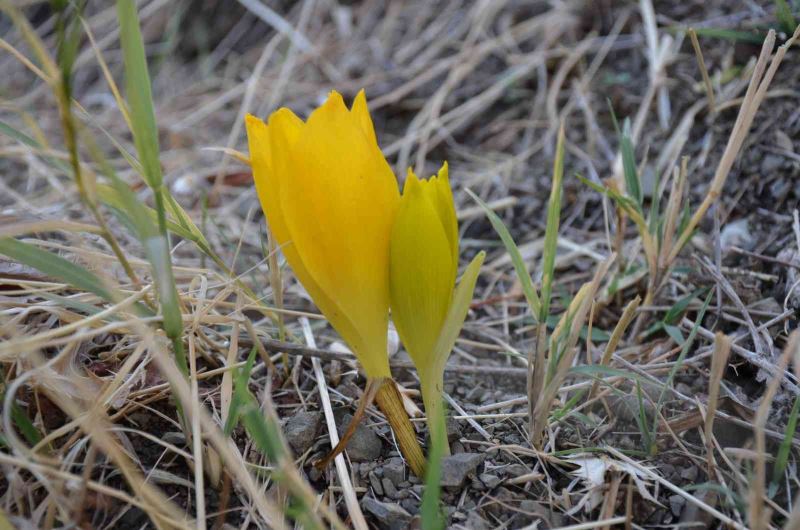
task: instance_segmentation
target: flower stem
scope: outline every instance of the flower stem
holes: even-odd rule
[[[430,438],[432,441],[435,428],[436,430],[440,424],[444,425],[446,418],[444,418],[443,387],[443,373],[439,373],[437,378],[421,378],[421,390]],[[450,456],[450,450],[449,443],[445,440],[442,449],[442,456]],[[441,420],[438,416],[442,416]]]
[[[387,419],[393,430],[401,451],[413,473],[420,478],[424,478],[425,466],[425,458],[416,437],[416,433],[403,406],[401,397],[392,379],[387,378],[378,390],[374,400]]]

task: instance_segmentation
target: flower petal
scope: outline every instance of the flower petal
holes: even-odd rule
[[[271,116],[269,126],[259,119],[251,115],[246,116],[246,126],[252,167],[257,194],[271,231],[293,271],[320,310],[348,343],[355,349],[364,346],[355,346],[364,343],[360,335],[341,308],[332,298],[328,296],[306,268],[296,248],[293,244],[285,222],[280,199],[281,183],[287,179],[285,153],[289,144],[296,142],[304,123],[287,109],[281,109]],[[274,162],[282,170],[278,171],[273,170],[271,152],[279,152]]]
[[[400,206],[392,232],[390,260],[390,285],[392,316],[400,337],[418,369],[423,372],[433,360],[432,355],[451,302],[455,279],[453,274],[454,264],[449,242],[440,218],[436,201],[436,183],[431,181],[420,181],[409,169]]]
[[[377,145],[377,140],[372,120],[368,108],[364,88],[357,93],[351,108],[351,113],[356,119],[364,133],[370,141]]]
[[[399,195],[395,178],[376,143],[365,134],[361,121],[347,109],[340,95],[333,91],[327,101],[311,115],[295,143],[286,142],[280,152],[273,141],[275,168],[279,172],[279,158],[290,178],[281,183],[280,198],[290,238],[309,274],[327,297],[336,302],[363,340],[353,341],[329,314],[325,315],[353,348],[368,375],[375,377],[390,375],[386,350],[389,296],[388,279],[389,236],[399,200]]]
[[[435,199],[438,213],[449,242],[451,252],[454,266],[452,272],[454,281],[457,274],[458,262],[458,225],[452,192],[449,180],[448,163],[444,162],[436,177],[432,177],[431,181],[435,190]]]

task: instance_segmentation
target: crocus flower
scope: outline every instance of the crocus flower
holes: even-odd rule
[[[387,349],[389,297],[389,238],[400,199],[396,178],[378,146],[365,95],[361,90],[348,110],[340,94],[335,92],[304,122],[288,109],[282,108],[272,114],[267,123],[249,114],[246,118],[250,157],[257,193],[270,229],[293,271],[323,314],[351,348],[369,378],[390,379]],[[401,449],[415,453],[406,457],[415,472],[421,471],[424,461],[412,427],[402,408],[394,383],[381,386],[375,398],[395,430]]]
[[[392,317],[401,338],[419,373],[424,404],[429,423],[440,411],[444,367],[465,319],[484,254],[480,252],[466,269],[459,287],[455,287],[458,264],[458,230],[456,214],[448,176],[448,168],[446,162],[435,177],[421,181],[410,169],[407,176],[400,205],[392,231],[390,253],[390,294]]]

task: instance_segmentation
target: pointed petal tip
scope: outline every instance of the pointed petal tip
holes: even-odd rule
[[[365,108],[367,105],[367,100],[365,90],[363,87],[357,93],[351,106],[351,111],[357,107],[357,102],[360,106],[362,103]]]
[[[407,193],[417,193],[421,186],[421,181],[416,175],[410,166],[407,170],[406,178],[404,183],[403,192],[403,196]]]
[[[437,177],[443,180],[448,181],[449,181],[449,166],[447,161],[444,161],[442,165],[437,174]]]
[[[343,97],[339,92],[335,90],[331,90],[322,106],[326,108],[347,109]]]
[[[266,127],[266,123],[260,118],[252,114],[248,113],[245,117],[245,122],[246,130],[250,133],[259,130],[264,127]]]

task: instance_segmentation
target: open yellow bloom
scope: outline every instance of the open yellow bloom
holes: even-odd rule
[[[314,111],[305,123],[290,110],[281,108],[270,116],[267,124],[250,114],[246,119],[251,161],[258,196],[272,232],[293,271],[324,315],[352,349],[369,377],[390,377],[387,353],[389,236],[399,201],[397,182],[377,143],[365,96],[362,90],[348,111],[340,94],[332,92],[325,103]]]
[[[400,198],[396,179],[378,146],[365,95],[361,90],[348,110],[340,94],[335,92],[304,122],[288,109],[282,108],[271,115],[267,123],[249,114],[246,119],[251,165],[259,199],[271,231],[295,274],[326,318],[352,349],[369,379],[384,379],[377,391],[375,400],[394,430],[399,446],[414,473],[421,477],[424,472],[424,457],[390,374],[387,351],[389,299],[389,240]]]
[[[467,269],[458,288],[455,283],[458,266],[458,231],[456,214],[448,176],[448,168],[446,162],[435,177],[421,181],[409,170],[391,237],[390,258],[390,294],[392,317],[400,336],[420,375],[422,393],[429,424],[440,408],[444,366],[456,340],[469,307],[475,283],[484,255],[480,252]]]

